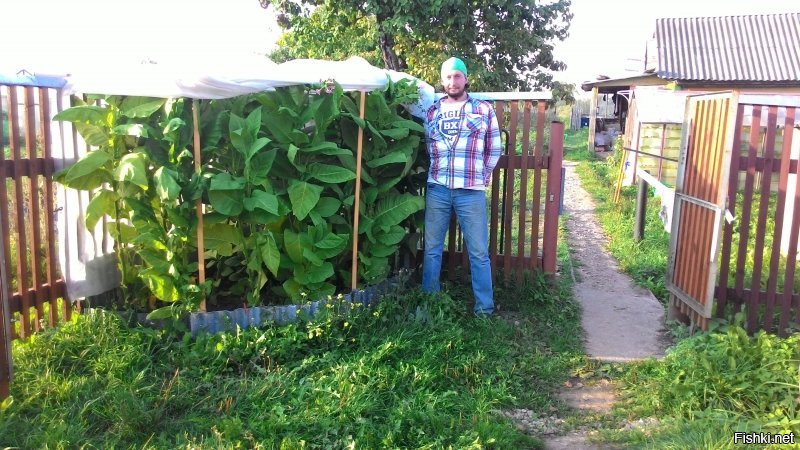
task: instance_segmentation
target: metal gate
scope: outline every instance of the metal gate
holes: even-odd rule
[[[675,195],[666,286],[672,295],[670,301],[672,306],[689,316],[694,324],[705,329],[712,312],[718,263],[722,222],[725,216],[730,167],[731,154],[736,127],[732,124],[737,118],[738,92],[691,96],[687,98]]]

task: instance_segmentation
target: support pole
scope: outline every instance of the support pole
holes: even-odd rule
[[[544,233],[542,256],[543,271],[553,278],[557,271],[557,253],[559,208],[561,204],[561,180],[563,157],[564,123],[553,121],[550,127],[550,154],[548,163],[547,174]],[[538,220],[534,212],[534,220]],[[532,239],[537,239],[537,236],[532,236]],[[533,259],[537,255],[531,255]]]
[[[351,289],[355,290],[357,287],[358,248],[359,228],[361,177],[363,145],[363,128],[359,126],[357,143],[356,170],[354,205],[353,238],[351,277]],[[362,90],[361,92],[359,117],[363,120],[365,116],[365,105],[366,93]]]
[[[590,111],[590,118],[588,134],[588,151],[593,154],[595,150],[595,139],[597,116],[598,102],[599,92],[598,87],[593,87],[592,92],[591,104]]]
[[[205,282],[204,239],[203,205],[201,197],[196,202],[197,232],[198,283],[200,286]],[[194,143],[194,167],[196,172],[200,177],[201,161],[201,155],[199,121],[199,99],[193,99],[192,104]],[[206,312],[206,299],[203,297],[200,304],[200,311]]]
[[[641,176],[639,179],[636,209],[634,231],[633,237],[635,242],[639,242],[644,238],[646,217],[646,209],[648,184]]]

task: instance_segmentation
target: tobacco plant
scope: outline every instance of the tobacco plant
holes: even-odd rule
[[[59,174],[58,180],[69,187],[94,191],[85,219],[92,229],[104,215],[110,217],[109,230],[116,242],[128,298],[156,298],[167,305],[151,317],[175,313],[170,306],[178,303],[194,310],[204,295],[213,303],[257,304],[320,298],[350,286],[358,129],[364,129],[359,225],[358,273],[360,286],[382,281],[396,265],[398,248],[416,249],[415,214],[425,206],[418,188],[425,175],[419,175],[422,126],[410,118],[403,105],[418,99],[415,85],[402,81],[367,95],[365,118],[359,118],[358,93],[345,93],[333,81],[321,86],[291,86],[257,94],[202,103],[200,118],[202,157],[200,174],[193,169],[192,129],[187,100],[104,97],[102,105],[78,105],[59,114],[55,119],[73,122],[92,150],[76,164]],[[195,202],[199,198],[204,206],[204,251],[210,281],[203,286],[197,284]]]

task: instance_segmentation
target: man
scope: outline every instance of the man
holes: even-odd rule
[[[488,228],[485,189],[489,184],[492,172],[501,154],[501,142],[499,126],[491,104],[468,96],[467,66],[459,58],[450,58],[441,66],[441,81],[446,95],[427,110],[426,130],[428,151],[431,160],[427,184],[424,238],[425,242],[423,266],[423,291],[438,292],[440,288],[440,277],[444,240],[454,209],[463,234],[469,256],[473,292],[475,299],[474,313],[479,316],[489,316],[494,311],[492,273],[488,251]]]

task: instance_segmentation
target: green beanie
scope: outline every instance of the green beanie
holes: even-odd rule
[[[465,63],[460,59],[455,57],[451,57],[445,61],[442,65],[440,73],[444,73],[445,71],[449,71],[456,70],[461,71],[464,75],[466,77],[468,73]]]

